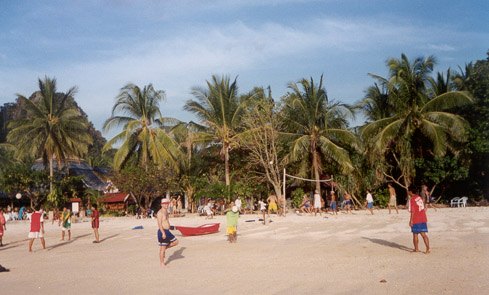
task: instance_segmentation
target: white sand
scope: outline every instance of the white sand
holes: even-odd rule
[[[412,235],[408,226],[408,214],[404,209],[398,214],[388,215],[386,210],[376,210],[373,217],[366,211],[356,211],[354,215],[319,217],[289,215],[285,218],[272,217],[273,222],[265,226],[259,222],[245,223],[249,219],[259,219],[257,215],[241,216],[238,229],[238,244],[229,244],[225,236],[225,216],[217,216],[214,221],[195,216],[171,219],[173,225],[199,225],[210,222],[221,222],[220,233],[205,236],[185,237],[174,231],[181,244],[167,251],[168,269],[159,269],[159,248],[156,243],[156,221],[151,219],[139,220],[132,218],[102,218],[100,232],[102,243],[93,245],[93,232],[88,221],[72,225],[72,242],[60,242],[61,230],[57,225],[46,224],[46,250],[42,250],[39,239],[34,242],[33,253],[27,253],[29,222],[8,222],[4,240],[5,246],[0,249],[0,264],[11,271],[0,273],[1,294],[136,294],[259,294],[487,294],[489,289],[489,208],[447,208],[437,210],[428,209],[429,231],[432,254],[408,253],[412,248]],[[420,251],[426,248],[420,238]],[[142,224],[143,230],[131,229]]]

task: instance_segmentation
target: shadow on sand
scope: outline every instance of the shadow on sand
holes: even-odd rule
[[[99,243],[101,243],[109,239],[113,238],[117,236],[119,236],[119,234],[115,234],[104,238],[100,240],[99,239]]]
[[[70,244],[76,240],[80,238],[85,237],[92,234],[85,234],[83,235],[77,236],[72,238],[71,240],[67,241],[62,241],[59,243],[55,245],[47,247],[45,248],[49,251],[56,248]]]
[[[361,238],[366,239],[373,243],[379,244],[380,245],[398,249],[401,250],[410,252],[412,249],[402,245],[392,242],[380,239],[375,239],[364,237]]]
[[[186,257],[182,255],[183,251],[187,248],[185,247],[183,247],[173,253],[168,259],[166,263],[167,265],[171,262],[175,260],[181,259]]]

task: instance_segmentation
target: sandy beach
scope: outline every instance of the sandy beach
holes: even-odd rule
[[[284,218],[272,216],[272,223],[264,225],[258,221],[259,215],[244,215],[240,217],[237,244],[228,244],[225,229],[225,216],[218,216],[211,221],[195,215],[171,219],[172,225],[196,226],[212,222],[221,222],[221,232],[205,236],[183,237],[178,231],[174,231],[181,244],[167,251],[168,269],[160,269],[156,236],[156,220],[146,219],[101,217],[100,230],[101,244],[93,244],[93,233],[88,218],[72,225],[72,241],[61,242],[61,230],[57,224],[46,223],[46,250],[42,250],[40,240],[34,242],[33,253],[28,253],[29,221],[8,222],[4,239],[5,247],[0,248],[0,264],[11,271],[0,273],[2,293],[14,294],[150,294],[297,294],[487,294],[489,286],[489,207],[447,208],[427,211],[432,254],[409,253],[413,249],[407,210],[401,210],[399,215],[388,215],[388,210],[376,210],[373,216],[366,211],[355,211],[354,215],[300,216],[293,213]],[[143,226],[143,229],[133,230],[135,226]],[[421,239],[420,250],[425,250]]]

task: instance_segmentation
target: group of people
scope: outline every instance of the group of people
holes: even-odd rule
[[[320,195],[318,190],[315,190],[313,197],[313,201],[312,205],[307,193],[303,195],[301,204],[300,205],[300,211],[305,214],[308,213],[312,215],[314,213],[315,217],[319,213],[320,217],[322,214],[322,212],[327,212],[331,211],[333,214],[338,215],[338,211],[337,196],[334,190],[331,190],[329,194],[330,198],[330,202],[329,206],[326,206],[326,201]],[[344,194],[344,199],[342,202],[343,207],[347,212],[348,214],[351,213],[351,207],[352,203],[351,200],[351,196],[346,190]]]
[[[42,208],[41,205],[37,205],[34,212],[30,216],[30,230],[28,234],[29,242],[28,251],[32,253],[32,247],[35,239],[40,239],[43,249],[45,249],[45,241],[44,236],[45,232],[44,223],[44,217],[46,213]],[[57,216],[58,224],[62,230],[61,241],[65,241],[65,235],[67,232],[68,240],[71,240],[71,234],[72,214],[69,209],[65,206],[60,214],[58,210],[54,215],[52,222],[53,223]],[[95,203],[92,205],[91,224],[94,231],[95,239],[94,243],[100,243],[98,230],[99,226],[99,212]],[[3,246],[3,238],[4,234],[7,229],[6,224],[6,219],[4,216],[4,209],[0,207],[0,246]]]

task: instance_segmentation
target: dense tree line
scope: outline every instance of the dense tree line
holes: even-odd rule
[[[85,158],[94,163],[104,163],[110,157],[115,177],[126,190],[133,192],[143,206],[150,206],[153,200],[169,191],[185,193],[191,201],[203,197],[230,199],[236,196],[264,196],[273,191],[280,198],[282,194],[284,167],[290,174],[319,181],[333,176],[335,189],[342,193],[347,190],[358,200],[367,188],[382,195],[387,181],[396,185],[400,195],[411,185],[427,184],[441,201],[454,196],[468,195],[475,202],[489,197],[489,52],[487,59],[469,63],[456,71],[449,69],[444,73],[433,73],[436,62],[435,57],[409,59],[403,54],[400,59],[391,58],[386,61],[388,76],[369,74],[375,81],[365,92],[365,96],[353,105],[328,99],[324,79],[305,78],[289,84],[287,93],[279,98],[273,97],[272,90],[258,87],[244,93],[239,92],[237,78],[213,76],[203,87],[194,87],[183,109],[195,114],[199,122],[182,122],[175,118],[163,117],[160,105],[165,99],[164,91],[154,89],[151,84],[142,87],[132,84],[124,85],[116,99],[111,116],[104,124],[104,129],[122,128],[118,134],[107,142],[93,139],[88,132],[93,127],[73,103],[75,87],[62,94],[56,91],[56,81],[47,77],[39,82],[39,93],[29,99],[19,94],[18,103],[24,105],[23,114],[8,123],[6,141],[0,145],[1,168],[4,174],[16,162],[42,157],[50,168],[53,161],[61,162],[73,157]],[[287,194],[296,189],[307,191],[331,188],[318,182],[310,183],[287,179]],[[352,127],[350,121],[357,114],[366,119],[362,126]],[[49,178],[53,183],[54,177],[51,167]]]

